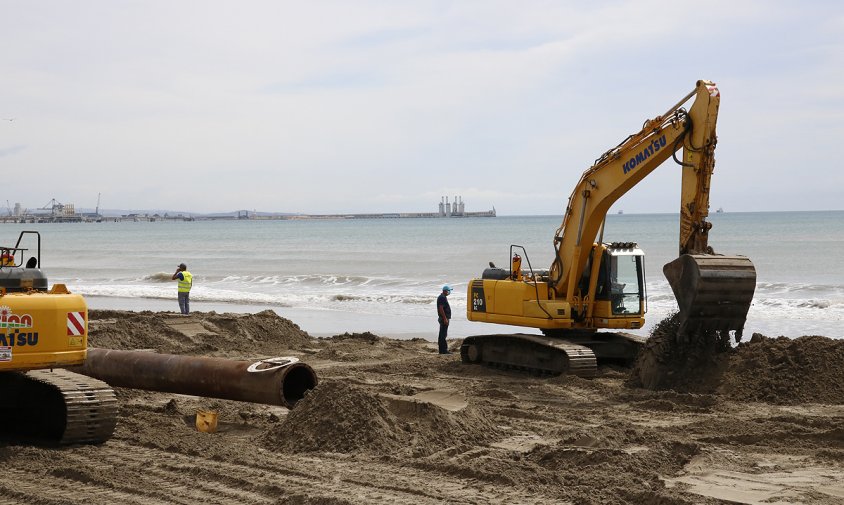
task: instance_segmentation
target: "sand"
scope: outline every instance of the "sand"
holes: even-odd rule
[[[154,349],[160,352],[246,359],[294,355],[315,368],[321,383],[291,410],[280,407],[119,388],[120,417],[114,438],[98,446],[45,447],[0,442],[0,503],[63,504],[293,504],[560,503],[587,504],[844,503],[844,341],[817,336],[788,339],[755,335],[747,342],[713,357],[710,368],[678,369],[661,378],[655,390],[644,389],[635,370],[603,366],[594,380],[572,377],[538,378],[461,363],[458,354],[438,356],[434,343],[422,339],[395,340],[366,332],[316,339],[271,311],[254,314],[195,313],[187,317],[161,312],[91,311],[90,346],[117,349]],[[216,434],[196,431],[195,414],[198,409],[217,411],[220,418]]]

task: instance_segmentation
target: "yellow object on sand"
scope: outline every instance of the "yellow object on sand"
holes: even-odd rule
[[[198,410],[196,416],[196,427],[198,431],[209,433],[214,433],[217,429],[217,412]]]

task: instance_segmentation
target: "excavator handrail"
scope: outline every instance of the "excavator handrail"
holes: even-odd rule
[[[41,264],[41,237],[39,231],[29,230],[24,230],[20,232],[14,249],[23,251],[30,250],[27,248],[19,248],[20,245],[23,239],[24,235],[29,234],[34,234],[36,237],[37,250],[36,251],[36,262],[35,266],[40,268]]]
[[[539,296],[539,290],[537,280],[537,276],[533,269],[527,253],[525,247],[520,245],[512,244],[510,246],[510,258],[513,258],[514,248],[520,248],[528,265],[532,280],[532,284],[535,290],[537,306],[547,315],[547,319],[553,319],[553,317],[541,304]],[[512,262],[511,260],[510,276],[511,280],[513,277],[512,266]],[[530,284],[527,280],[523,280],[523,283]]]

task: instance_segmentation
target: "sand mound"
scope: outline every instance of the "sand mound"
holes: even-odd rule
[[[387,360],[405,356],[416,354],[416,349],[421,342],[415,339],[411,341],[400,341],[379,336],[370,332],[352,333],[347,333],[319,339],[323,347],[314,357],[318,359],[345,362],[362,362],[374,360]]]
[[[838,404],[844,401],[844,341],[818,336],[806,336],[795,339],[783,337],[772,339],[757,333],[748,341],[732,349],[716,338],[700,338],[685,346],[677,345],[674,337],[679,326],[676,315],[662,321],[654,328],[631,373],[629,385],[655,390],[670,390],[686,393],[714,393],[739,401],[760,401],[778,404],[794,404],[810,402]]]
[[[738,401],[761,401],[778,404],[797,404],[810,402],[833,404],[844,404],[844,341],[820,336],[806,336],[794,339],[784,337],[770,338],[755,333],[749,342],[740,344],[731,354],[728,368],[724,375],[718,392]]]
[[[262,443],[272,450],[284,450],[292,452],[337,452],[342,453],[365,452],[380,454],[390,454],[409,451],[418,456],[432,453],[462,442],[476,443],[495,435],[495,428],[470,406],[458,412],[450,412],[431,404],[409,400],[402,401],[371,393],[362,388],[337,381],[323,381],[300,401],[280,426],[271,428],[261,438]]]
[[[167,353],[177,353],[184,349],[184,337],[180,332],[166,325],[162,314],[145,311],[141,312],[105,311],[89,310],[89,345],[109,349],[127,350],[138,349],[154,349]]]
[[[154,349],[162,353],[179,354],[232,354],[241,355],[274,354],[281,350],[299,348],[311,344],[314,340],[295,324],[270,310],[263,311],[255,314],[209,313],[196,312],[187,317],[169,313],[140,312],[105,310],[90,310],[89,315],[89,344],[94,347],[123,350],[142,349]]]

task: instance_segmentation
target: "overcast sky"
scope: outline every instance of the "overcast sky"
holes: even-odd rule
[[[230,1],[0,1],[0,167],[4,176],[0,206],[44,207],[51,199],[93,209],[101,192],[102,208],[175,210],[201,212],[248,210],[309,213],[435,211],[441,195],[462,195],[468,211],[496,208],[500,214],[560,214],[576,181],[598,156],[685,96],[700,78],[716,81],[722,94],[711,206],[729,211],[821,210],[844,209],[844,167],[839,149],[844,143],[844,2],[743,0],[693,2],[667,1]],[[626,212],[676,212],[679,206],[679,170],[670,159],[614,206]]]

